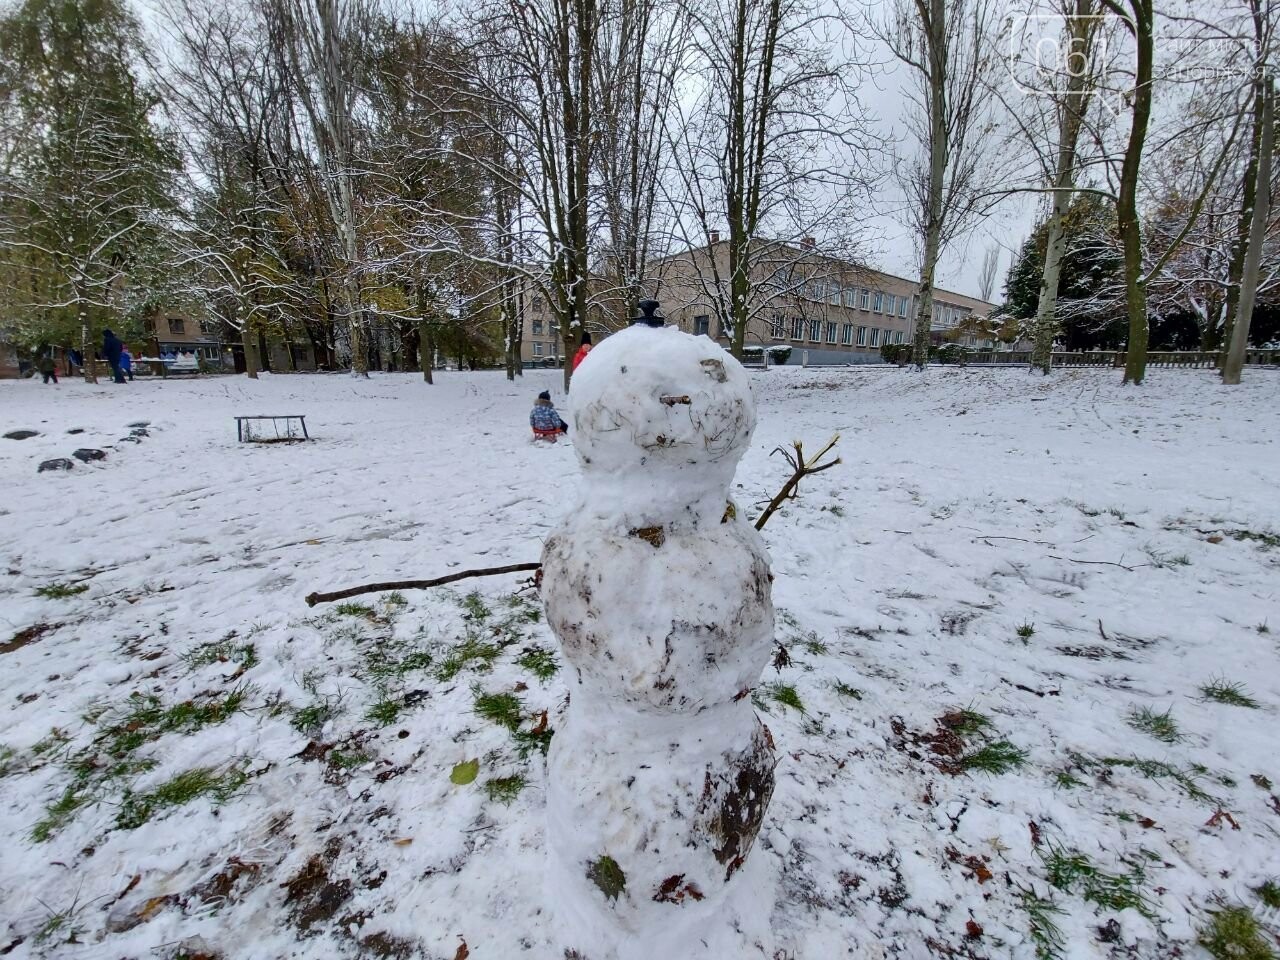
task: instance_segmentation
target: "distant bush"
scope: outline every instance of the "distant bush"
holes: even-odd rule
[[[775,345],[768,348],[768,352],[771,363],[778,364],[786,364],[790,359],[792,352],[792,347],[788,345]]]
[[[962,364],[966,362],[970,351],[965,346],[955,343],[947,343],[936,349],[936,354],[931,350],[931,359],[936,357],[937,362],[945,365]]]
[[[880,351],[882,360],[887,363],[895,363],[899,365],[903,365],[911,361],[912,345],[907,343],[895,344],[886,343],[881,346]]]

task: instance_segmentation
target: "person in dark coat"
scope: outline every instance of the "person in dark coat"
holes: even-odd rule
[[[549,391],[543,391],[538,397],[530,416],[530,423],[535,439],[546,439],[554,442],[559,436],[568,432],[568,426],[559,415],[552,403]]]
[[[56,386],[58,383],[56,368],[56,364],[51,354],[42,352],[37,359],[36,363],[36,367],[43,377],[43,383],[48,384],[51,380]]]
[[[123,349],[123,344],[110,329],[104,329],[102,355],[109,362],[115,383],[126,383],[121,364],[121,357]]]

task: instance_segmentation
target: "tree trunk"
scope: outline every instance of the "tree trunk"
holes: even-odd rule
[[[78,311],[81,327],[81,338],[82,374],[86,383],[97,384],[95,364],[91,352],[89,320],[84,298],[77,291]]]
[[[258,355],[258,346],[247,322],[241,325],[241,339],[244,355],[246,376],[251,379],[258,379],[260,367],[260,361]]]
[[[1256,195],[1264,103],[1265,79],[1261,73],[1254,79],[1253,90],[1254,117],[1247,161],[1241,185],[1241,205],[1231,249],[1231,256],[1228,268],[1226,309],[1221,334],[1224,351],[1222,363],[1225,371],[1226,356],[1233,338],[1233,329],[1239,310],[1242,277],[1253,219],[1253,209]],[[1260,14],[1255,10],[1256,27],[1261,33],[1261,24],[1256,22]]]
[[[1274,150],[1274,94],[1269,77],[1264,77],[1262,123],[1257,168],[1257,185],[1250,233],[1241,284],[1238,315],[1234,324],[1222,373],[1223,383],[1229,385],[1239,385],[1248,342],[1249,329],[1256,296],[1258,277],[1270,210],[1270,186],[1272,154]],[[1260,64],[1258,69],[1261,74],[1264,68]]]
[[[921,268],[919,311],[916,318],[913,342],[913,357],[917,370],[924,370],[927,364],[932,319],[933,291],[937,262],[940,253],[944,211],[945,176],[949,159],[949,146],[945,112],[947,86],[948,50],[945,0],[929,0],[930,16],[925,28],[928,34],[927,51],[930,67],[928,107],[930,116],[929,153],[930,164],[925,239]]]
[[[433,383],[432,367],[433,351],[433,346],[430,320],[421,317],[418,323],[419,361],[424,380],[428,385]]]
[[[1124,383],[1141,384],[1145,376],[1149,330],[1146,301],[1146,282],[1143,272],[1141,224],[1137,208],[1138,178],[1151,110],[1152,88],[1154,15],[1151,0],[1129,0],[1137,55],[1130,135],[1123,160],[1117,208],[1119,234],[1124,254],[1123,272],[1129,321]]]
[[[1085,88],[1087,70],[1070,70],[1065,96],[1059,104],[1059,141],[1052,210],[1048,226],[1045,260],[1034,328],[1031,367],[1047,375],[1051,368],[1053,340],[1057,332],[1056,304],[1066,239],[1063,222],[1072,200],[1078,135],[1089,100]],[[1068,61],[1076,63],[1090,63],[1093,33],[1096,23],[1092,0],[1077,0],[1074,17],[1069,18]]]

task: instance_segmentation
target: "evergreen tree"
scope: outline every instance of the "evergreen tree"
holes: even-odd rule
[[[1086,193],[1075,199],[1065,215],[1063,225],[1067,245],[1062,260],[1057,308],[1063,345],[1067,350],[1121,348],[1125,341],[1125,305],[1120,268],[1123,261],[1113,242],[1115,215],[1114,203],[1098,195]],[[1035,317],[1038,306],[1048,232],[1048,219],[1039,224],[1025,242],[1010,268],[1005,285],[1005,315],[1021,321],[1029,321]]]

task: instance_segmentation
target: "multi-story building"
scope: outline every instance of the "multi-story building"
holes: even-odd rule
[[[800,244],[774,243],[757,259],[756,274],[752,279],[752,320],[745,339],[748,346],[792,346],[789,364],[801,364],[805,353],[812,364],[879,362],[882,344],[910,343],[919,303],[918,282],[872,269],[853,261],[822,253],[811,240]],[[651,283],[667,321],[692,334],[705,334],[727,345],[731,335],[716,318],[713,293],[728,276],[728,245],[713,234],[711,245],[657,260],[650,269]],[[931,331],[934,342],[957,339],[969,346],[991,347],[991,341],[977,335],[995,305],[979,299],[935,287]],[[523,314],[521,354],[525,363],[559,365],[565,357],[559,326],[543,294],[529,285],[520,301]],[[621,321],[607,322],[619,306],[602,295],[588,324],[597,340]]]
[[[758,259],[752,285],[751,322],[745,338],[748,345],[791,345],[791,364],[801,363],[804,352],[812,363],[857,363],[878,361],[883,343],[909,343],[919,303],[918,282],[875,270],[852,261],[822,253],[810,239],[798,244],[774,243]],[[667,320],[692,334],[706,334],[727,344],[730,333],[717,320],[712,293],[728,274],[728,245],[714,236],[709,246],[667,257],[654,266],[657,295]],[[994,304],[935,287],[932,331],[942,336],[973,317],[989,315]]]

